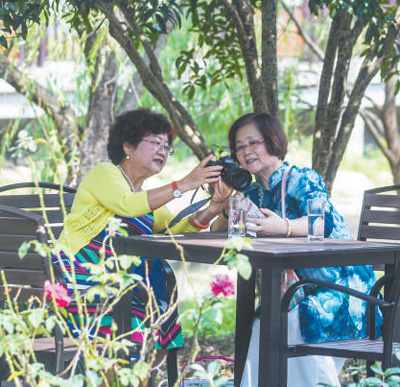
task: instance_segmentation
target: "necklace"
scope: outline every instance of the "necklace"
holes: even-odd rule
[[[117,167],[121,172],[126,179],[129,184],[130,187],[132,192],[135,192],[134,186],[130,178],[129,177],[120,165],[117,165]]]

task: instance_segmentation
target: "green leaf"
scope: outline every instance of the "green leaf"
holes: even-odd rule
[[[23,259],[27,253],[31,245],[31,242],[26,242],[25,240],[21,245],[18,250],[18,255],[20,259]]]
[[[221,367],[220,363],[216,361],[211,361],[213,362],[210,362],[207,368],[207,370],[213,377],[213,378],[218,375],[219,371]]]
[[[189,100],[193,99],[195,92],[195,88],[192,84],[189,88],[188,97]]]
[[[4,48],[8,48],[8,43],[6,38],[4,37],[6,36],[0,36],[0,46],[1,44]]]
[[[46,245],[42,243],[35,241],[35,250],[37,253],[43,257],[45,257],[47,256]]]
[[[32,326],[37,329],[41,324],[43,320],[45,313],[46,312],[42,309],[33,309],[28,316],[28,319]]]
[[[234,249],[240,252],[243,248],[248,249],[252,249],[252,243],[250,238],[244,237],[246,238],[238,237],[233,237],[228,239],[225,245],[226,249]]]
[[[389,375],[396,374],[400,374],[400,367],[391,367],[393,368],[388,368],[384,373],[385,377],[388,377]]]
[[[51,332],[55,326],[56,322],[54,318],[52,318],[52,316],[48,318],[47,318],[45,322],[45,326],[47,330]]]
[[[377,374],[382,375],[383,375],[383,373],[382,369],[379,365],[375,364],[374,363],[371,367],[371,370]]]
[[[150,364],[143,362],[139,362],[135,364],[133,368],[134,373],[142,380],[143,380],[146,378],[150,371]]]
[[[238,261],[237,268],[238,272],[243,278],[247,280],[250,278],[252,271],[252,267],[249,261],[247,256],[243,256],[245,257],[245,259],[241,259]]]

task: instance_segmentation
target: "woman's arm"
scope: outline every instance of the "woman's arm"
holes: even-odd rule
[[[248,218],[247,228],[249,231],[253,231],[257,233],[257,235],[264,236],[306,236],[307,234],[308,223],[307,216],[305,216],[295,219],[284,219],[272,211],[267,209],[260,209],[266,217],[264,219],[256,218]]]
[[[224,167],[220,166],[214,166],[206,167],[206,165],[214,156],[210,155],[203,160],[186,176],[177,182],[178,189],[183,193],[199,187],[202,185],[217,182],[219,178],[220,170]],[[148,202],[151,210],[154,210],[164,205],[174,199],[173,193],[172,184],[168,184],[158,188],[148,190],[147,193]]]
[[[94,167],[92,171],[86,176],[82,183],[86,190],[100,203],[109,210],[122,216],[136,217],[144,214],[161,207],[173,199],[174,199],[172,185],[168,184],[158,188],[137,192],[131,192],[125,179],[121,176],[120,172],[115,166],[110,163],[100,163]],[[177,182],[179,189],[183,192],[196,188],[203,184],[217,182],[220,172],[221,166],[217,166],[205,167],[208,161],[212,159],[212,154],[201,162],[185,177]]]
[[[221,213],[224,207],[227,207],[229,200],[229,198],[232,193],[233,189],[223,182],[219,176],[217,180],[214,188],[215,188],[213,196],[210,201],[210,205],[206,209],[198,211],[189,218],[190,223],[195,226],[201,229],[203,228],[207,228],[212,220]]]

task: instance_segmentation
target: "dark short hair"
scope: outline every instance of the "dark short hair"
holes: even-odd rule
[[[288,143],[287,138],[278,120],[273,116],[267,113],[249,113],[242,116],[233,123],[229,131],[228,136],[231,156],[237,163],[236,150],[236,136],[239,129],[249,124],[253,124],[258,128],[264,139],[265,144],[270,155],[276,156],[283,161],[287,152],[287,145]]]
[[[123,143],[128,143],[136,147],[142,141],[145,136],[152,134],[167,134],[169,143],[169,145],[172,145],[174,135],[172,127],[167,118],[163,115],[141,107],[140,109],[132,110],[122,114],[116,117],[110,129],[107,147],[108,156],[112,163],[116,165],[126,156],[123,149]]]

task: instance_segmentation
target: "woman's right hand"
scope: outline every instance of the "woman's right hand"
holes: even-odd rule
[[[198,188],[199,187],[204,184],[217,182],[220,175],[220,173],[223,168],[222,166],[205,166],[208,162],[214,159],[214,155],[209,155],[198,164],[189,174],[179,181],[177,182],[178,186],[183,192]]]

